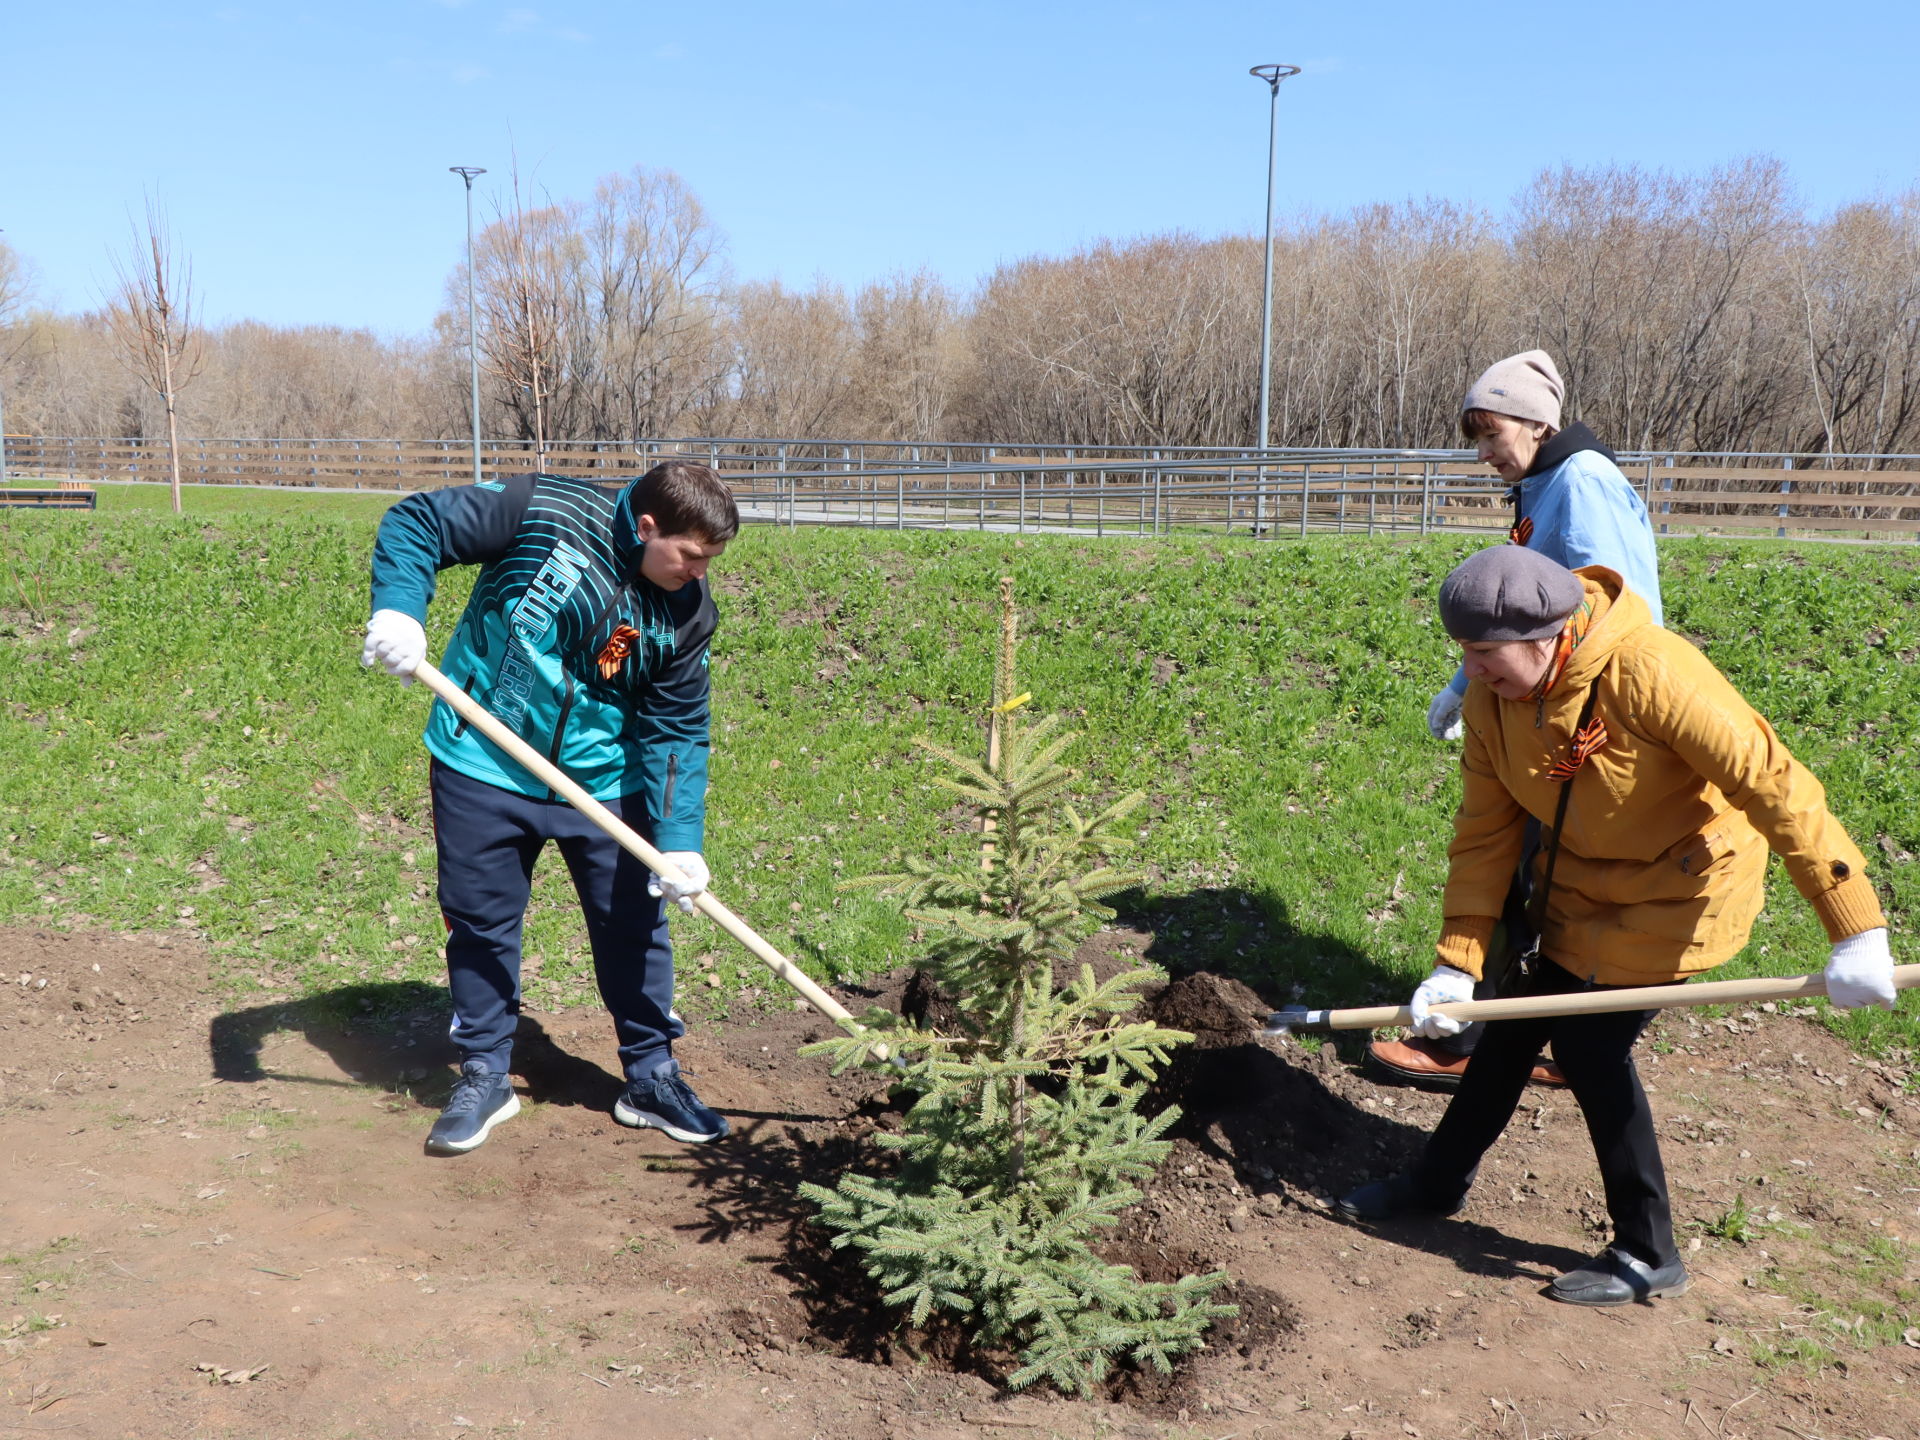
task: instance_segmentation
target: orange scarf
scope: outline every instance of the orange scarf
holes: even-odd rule
[[[1574,652],[1590,631],[1594,621],[1594,604],[1587,598],[1568,619],[1558,637],[1553,657],[1538,684],[1528,697],[1540,703],[1559,679]]]
[[[1553,658],[1531,696],[1536,702],[1536,729],[1543,725],[1545,697],[1562,675],[1574,652],[1591,631],[1595,617],[1593,601],[1584,601],[1568,620],[1559,635]],[[1587,724],[1575,731],[1568,755],[1549,767],[1547,778],[1558,783],[1568,782],[1593,754],[1604,748],[1609,736],[1603,718],[1596,712]]]

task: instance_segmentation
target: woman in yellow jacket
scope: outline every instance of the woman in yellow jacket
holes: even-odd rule
[[[1528,814],[1552,829],[1563,786],[1571,785],[1537,951],[1507,993],[1536,995],[1679,982],[1728,960],[1743,947],[1762,905],[1768,849],[1777,852],[1834,943],[1826,975],[1831,1002],[1842,1008],[1895,1001],[1885,920],[1859,851],[1826,808],[1823,788],[1712,664],[1687,641],[1653,624],[1646,603],[1604,566],[1570,571],[1538,552],[1507,544],[1479,552],[1448,575],[1439,595],[1442,621],[1461,649],[1470,687],[1464,705],[1463,796],[1455,821],[1436,968],[1411,1001],[1415,1031],[1433,1038],[1459,1026],[1431,1006],[1471,998],[1503,907]],[[1595,1261],[1556,1280],[1548,1294],[1573,1304],[1612,1305],[1680,1293],[1689,1282],[1674,1242],[1667,1188],[1652,1117],[1630,1053],[1652,1011],[1490,1023],[1450,1104],[1414,1169],[1343,1196],[1340,1211],[1363,1222],[1459,1210],[1482,1157],[1509,1121],[1542,1045],[1548,1040],[1584,1113],[1601,1171],[1615,1240]],[[1544,842],[1533,875],[1539,885],[1548,861]]]

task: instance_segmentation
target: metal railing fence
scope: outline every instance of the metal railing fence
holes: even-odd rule
[[[492,474],[538,468],[595,479],[629,475],[672,455],[713,463],[732,484],[749,521],[773,523],[1149,535],[1198,530],[1267,538],[1314,533],[1425,534],[1440,530],[1499,531],[1507,525],[1506,486],[1464,451],[1344,450],[1236,451],[1204,447],[1007,446],[705,438],[638,442],[568,442],[535,455],[530,445],[496,441],[483,446],[483,467]],[[1920,455],[1624,454],[1620,462],[1660,533],[1754,533],[1809,538],[1920,539]],[[471,449],[468,441],[206,439],[181,442],[182,478],[190,483],[389,490],[432,488],[471,479]],[[13,437],[8,440],[9,471],[26,480],[162,481],[170,474],[162,442],[91,437]]]
[[[1338,453],[1242,463],[1152,461],[877,470],[827,477],[808,471],[729,475],[745,514],[758,521],[787,525],[822,524],[1141,536],[1204,531],[1272,539],[1317,533],[1428,534],[1438,531],[1504,532],[1512,517],[1505,484],[1463,455],[1429,459]],[[1920,539],[1920,472],[1779,471],[1670,465],[1622,457],[1658,533],[1758,534],[1824,539]]]

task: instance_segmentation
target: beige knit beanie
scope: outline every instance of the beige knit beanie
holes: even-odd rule
[[[1565,386],[1555,364],[1546,351],[1535,349],[1503,359],[1490,366],[1470,387],[1461,411],[1484,410],[1520,419],[1543,422],[1557,430],[1561,427],[1561,408]]]

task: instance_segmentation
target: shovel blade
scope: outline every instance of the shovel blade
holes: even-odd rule
[[[1261,1032],[1265,1036],[1284,1036],[1301,1031],[1331,1031],[1328,1021],[1329,1012],[1323,1009],[1317,1010],[1295,1005],[1286,1007],[1270,1014]]]

